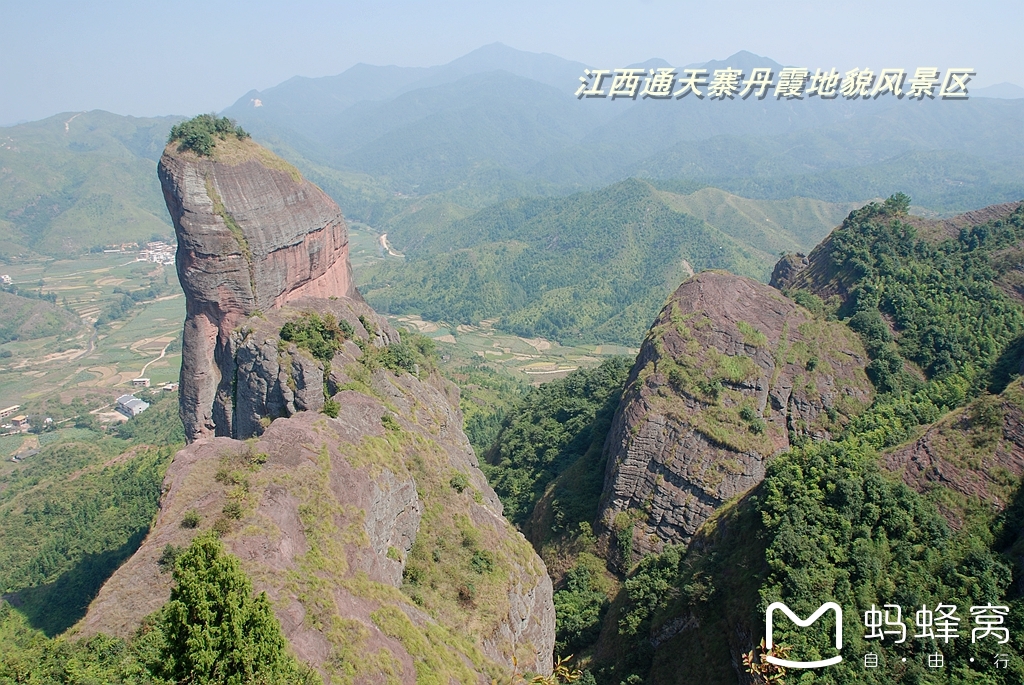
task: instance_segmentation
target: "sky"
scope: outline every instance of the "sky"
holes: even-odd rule
[[[44,118],[61,112],[100,109],[133,116],[187,115],[224,109],[251,89],[265,89],[296,75],[312,77],[338,74],[357,63],[427,66],[446,63],[484,45],[499,41],[519,50],[550,53],[599,68],[614,68],[659,57],[676,66],[724,58],[744,49],[788,65],[848,70],[854,68],[968,67],[976,69],[975,88],[1007,81],[1024,86],[1024,43],[1019,36],[1024,20],[1024,1],[938,0],[906,2],[866,0],[841,6],[809,1],[733,0],[727,4],[664,0],[519,1],[463,0],[361,2],[313,0],[235,2],[155,0],[81,2],[66,0],[2,1],[0,40],[0,126]]]

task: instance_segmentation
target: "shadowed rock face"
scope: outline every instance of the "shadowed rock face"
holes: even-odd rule
[[[231,415],[235,358],[228,339],[239,321],[255,312],[266,312],[301,298],[360,297],[352,284],[346,224],[337,205],[315,185],[302,179],[299,173],[251,141],[232,141],[217,144],[224,151],[209,159],[168,146],[157,169],[178,240],[177,270],[186,298],[187,317],[184,326],[180,395],[182,419],[188,441],[211,435],[233,436]]]
[[[770,287],[747,278],[706,271],[682,284],[662,311],[643,344],[606,441],[607,470],[599,519],[606,541],[631,539],[634,554],[660,550],[667,543],[685,543],[724,501],[747,491],[764,478],[766,459],[788,448],[793,435],[825,440],[870,402],[873,390],[863,370],[868,358],[858,338],[840,323],[818,320]]]

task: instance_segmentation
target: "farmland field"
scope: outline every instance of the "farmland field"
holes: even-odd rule
[[[177,380],[180,366],[180,335],[185,303],[173,266],[136,261],[134,252],[91,254],[75,259],[36,258],[16,261],[0,267],[19,290],[55,295],[57,304],[78,314],[83,325],[72,334],[8,342],[1,347],[12,354],[0,363],[0,403],[4,406],[19,404],[29,414],[56,400],[66,404],[76,397],[83,398],[94,409],[110,403],[119,395],[130,390],[130,381],[144,371],[155,387]],[[126,293],[145,292],[148,288],[157,296],[131,303],[114,318],[109,308],[127,297]],[[105,315],[105,319],[97,326],[97,319]]]

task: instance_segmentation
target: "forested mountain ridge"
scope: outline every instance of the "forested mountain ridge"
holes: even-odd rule
[[[907,188],[921,206],[948,213],[1016,199],[1024,189],[1024,171],[1019,163],[1024,125],[1024,101],[972,98],[964,102],[782,100],[608,100],[574,97],[583,64],[492,44],[443,66],[423,69],[358,65],[339,76],[292,80],[264,91],[248,93],[225,111],[286,156],[293,154],[345,177],[335,191],[355,219],[378,225],[396,192],[413,198],[439,193],[447,200],[476,209],[517,194],[560,194],[606,186],[633,176],[713,185],[745,196],[779,199],[800,195],[828,201],[861,202],[887,195],[892,187]],[[780,67],[770,59],[742,51],[707,68]],[[368,207],[366,195],[386,188]],[[359,175],[372,175],[373,183],[358,180]]]
[[[998,207],[943,223],[922,222],[905,214],[909,198],[898,196],[857,210],[814,252],[796,280],[820,288],[785,291],[817,326],[835,326],[859,338],[866,353],[861,364],[878,393],[870,407],[851,411],[845,426],[828,437],[790,433],[790,447],[768,461],[763,482],[723,504],[687,543],[645,556],[615,583],[593,559],[596,552],[611,564],[634,544],[631,514],[644,520],[660,500],[642,497],[609,524],[596,518],[597,509],[579,513],[545,555],[559,555],[563,576],[555,596],[560,649],[576,652],[599,682],[750,683],[743,657],[753,649],[755,662],[767,604],[780,600],[804,616],[828,599],[844,607],[844,661],[823,674],[834,683],[916,682],[927,673],[924,655],[927,650],[945,652],[947,668],[936,682],[1017,682],[1024,666],[1014,655],[1007,671],[986,670],[989,646],[964,639],[936,645],[918,640],[895,646],[866,639],[860,616],[873,604],[898,603],[911,632],[914,610],[944,602],[957,605],[965,618],[971,605],[1007,604],[1015,627],[1024,605],[1020,593],[1021,477],[1024,471],[1019,445],[1020,380],[1024,310],[1002,283],[1020,267],[1018,247],[1024,239],[1024,206]],[[829,655],[828,635],[777,627],[775,640],[796,654]],[[637,459],[614,460],[611,440],[605,442],[606,488]],[[882,652],[878,671],[864,671],[859,663],[867,651]],[[596,522],[608,526],[613,534],[604,546],[589,533]],[[759,433],[730,427],[719,439],[728,442]],[[672,459],[687,458],[686,443],[679,443]],[[735,362],[743,351],[733,347],[724,358]],[[515,451],[506,454],[507,470],[517,465]],[[541,421],[534,428],[542,436],[553,429]],[[557,478],[545,488],[549,494],[561,487]],[[713,407],[718,400],[706,396],[698,401]],[[998,647],[1015,655],[1018,648],[1011,644]],[[627,383],[626,399],[638,383]]]
[[[166,237],[172,233],[158,188],[151,180],[169,128],[178,117],[143,118],[125,117],[98,111],[60,114],[47,119],[0,129],[0,256],[9,257],[30,251],[57,256],[69,256],[105,245],[144,241],[155,235]]]
[[[723,269],[765,280],[778,246],[810,243],[849,208],[801,199],[775,203],[754,203],[707,188],[688,195],[658,190],[648,182],[632,179],[592,193],[582,193],[563,198],[525,198],[509,200],[438,228],[419,230],[420,223],[398,231],[394,244],[409,251],[406,262],[388,262],[371,272],[361,289],[370,302],[385,312],[399,313],[416,312],[429,319],[446,319],[465,324],[500,315],[499,326],[523,336],[571,340],[611,341],[637,345],[672,286],[693,272],[710,268]]]

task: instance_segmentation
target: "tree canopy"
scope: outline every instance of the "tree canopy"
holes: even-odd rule
[[[207,533],[196,538],[188,549],[179,556],[175,564],[174,576],[175,586],[164,610],[163,623],[166,645],[163,651],[168,675],[179,681],[234,684],[282,681],[289,664],[285,649],[285,640],[265,592],[253,597],[252,583],[240,568],[237,558],[225,553],[223,545],[213,533]]]
[[[251,137],[246,131],[232,120],[225,117],[217,118],[211,114],[202,114],[188,120],[172,126],[167,143],[179,141],[179,151],[190,150],[201,156],[211,156],[216,143],[216,139],[226,139],[229,135],[241,140]]]

